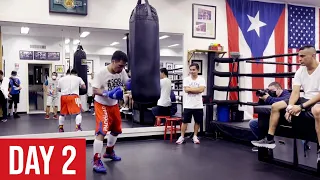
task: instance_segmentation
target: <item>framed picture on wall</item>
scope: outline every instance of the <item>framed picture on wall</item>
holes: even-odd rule
[[[64,65],[55,65],[55,72],[60,74],[64,74]]]
[[[163,68],[163,62],[160,62],[160,68]]]
[[[37,60],[47,60],[47,52],[39,51],[34,51],[34,59]]]
[[[173,63],[166,63],[166,69],[169,70],[173,69]]]
[[[191,63],[195,63],[199,65],[199,73],[197,74],[202,75],[202,60],[191,60]]]
[[[199,4],[192,4],[192,38],[197,38],[216,39],[216,6],[212,6]]]
[[[19,56],[21,60],[33,60],[34,58],[34,56],[33,51],[28,51],[20,50],[19,52]]]
[[[93,60],[86,60],[87,66],[87,74],[90,75],[93,73],[94,73],[93,70]]]
[[[59,61],[60,59],[60,52],[47,52],[47,60],[54,60]]]

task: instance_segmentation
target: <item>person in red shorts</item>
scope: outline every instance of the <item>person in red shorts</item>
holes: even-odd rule
[[[79,96],[79,87],[86,90],[86,86],[82,78],[78,77],[77,74],[76,70],[72,69],[70,75],[68,71],[67,75],[61,78],[58,82],[57,88],[61,93],[60,104],[61,102],[59,121],[59,132],[64,132],[64,128],[63,127],[66,115],[73,115],[75,116],[76,124],[76,131],[81,131],[81,123],[82,119],[81,112],[81,102]]]
[[[96,127],[95,131],[96,137],[93,144],[94,158],[93,171],[100,173],[106,173],[107,171],[103,164],[101,160],[101,153],[103,149],[103,141],[108,132],[110,131],[108,138],[106,151],[103,156],[103,158],[108,158],[114,161],[119,161],[122,159],[115,154],[114,147],[117,140],[118,135],[122,133],[122,121],[119,108],[118,101],[119,100],[123,99],[123,89],[124,83],[130,90],[130,80],[124,68],[128,61],[127,55],[121,51],[115,51],[112,57],[112,63],[98,71],[95,75],[92,86],[95,97],[94,109],[96,118]]]

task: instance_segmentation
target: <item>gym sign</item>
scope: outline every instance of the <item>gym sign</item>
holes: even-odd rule
[[[49,0],[50,2],[50,4],[49,11],[53,13],[57,13],[74,14],[83,15],[87,15],[87,0]]]

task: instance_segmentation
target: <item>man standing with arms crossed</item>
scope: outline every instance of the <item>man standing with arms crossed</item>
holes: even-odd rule
[[[58,101],[57,84],[58,86],[57,73],[55,72],[53,72],[51,78],[48,78],[45,82],[43,88],[44,88],[44,92],[46,92],[47,96],[47,101],[46,114],[45,119],[50,119],[50,108],[53,107],[54,113],[53,119],[58,119],[57,113],[58,109]]]
[[[194,131],[193,142],[196,144],[200,144],[200,142],[197,136],[198,132],[203,121],[203,107],[202,94],[204,91],[206,87],[205,79],[203,77],[199,76],[198,77],[199,69],[199,65],[195,63],[192,63],[189,67],[190,72],[190,76],[184,78],[183,83],[184,90],[185,92],[183,105],[184,109],[184,113],[183,122],[181,130],[181,135],[177,141],[176,140],[176,144],[182,144],[185,142],[184,135],[185,137],[185,132],[187,128],[187,124],[191,122],[193,116],[195,123],[194,127]]]
[[[96,128],[95,132],[96,136],[93,146],[94,156],[93,161],[93,171],[100,173],[106,173],[107,171],[103,164],[101,160],[101,155],[103,148],[103,141],[108,131],[111,131],[108,137],[107,146],[105,153],[104,152],[103,158],[108,158],[114,161],[120,161],[121,157],[117,156],[114,151],[114,146],[117,140],[117,136],[122,133],[122,121],[118,104],[118,100],[123,99],[123,92],[122,88],[123,84],[127,84],[129,80],[128,76],[124,68],[128,61],[127,55],[121,51],[117,51],[112,55],[112,63],[98,71],[94,79],[93,86],[93,90],[95,97],[94,107],[96,118]],[[128,85],[127,90],[131,89]]]
[[[75,69],[71,70],[71,74],[69,74],[59,79],[57,88],[60,92],[61,90],[61,107],[59,121],[59,132],[64,132],[64,128],[63,127],[66,115],[74,115],[76,116],[75,121],[76,119],[76,131],[81,131],[81,123],[82,119],[81,112],[81,101],[79,97],[79,87],[86,90],[86,86],[82,78],[78,77]]]

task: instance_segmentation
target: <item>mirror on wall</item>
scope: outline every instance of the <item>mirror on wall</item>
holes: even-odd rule
[[[54,118],[54,108],[50,107],[50,116],[46,118],[48,96],[43,87],[44,83],[51,77],[53,72],[57,72],[57,80],[66,75],[66,71],[73,68],[73,63],[74,53],[77,49],[80,43],[86,54],[87,70],[87,74],[88,83],[91,83],[97,71],[111,63],[111,56],[117,49],[127,53],[127,42],[126,35],[129,31],[111,29],[68,27],[47,25],[0,22],[2,35],[3,55],[3,69],[5,77],[10,78],[12,71],[16,71],[21,84],[20,97],[17,107],[17,116],[13,112],[6,122],[0,122],[0,136],[6,136],[47,133],[58,133],[58,124],[59,120]],[[169,77],[172,81],[172,90],[175,95],[176,102],[174,103],[177,108],[176,115],[181,114],[181,103],[182,89],[183,41],[183,35],[179,34],[165,33],[160,33],[160,66],[169,69]],[[154,127],[155,123],[155,118],[152,112],[152,105],[147,107],[136,104],[129,94],[124,96],[125,100],[119,101],[123,128],[139,128]],[[83,131],[93,131],[95,128],[95,116],[91,99],[91,91],[89,94],[81,96],[82,116],[83,117],[81,126]],[[68,116],[65,121],[64,128],[65,132],[75,132],[75,117]],[[58,106],[58,116],[60,109],[60,94],[57,92]],[[0,110],[0,116],[4,116],[2,110]]]

